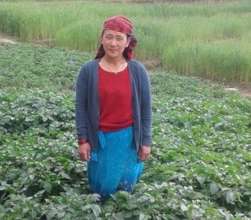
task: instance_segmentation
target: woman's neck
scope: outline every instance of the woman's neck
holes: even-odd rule
[[[119,66],[127,61],[125,59],[123,56],[115,58],[112,58],[105,55],[102,59],[101,57],[101,62],[105,62],[105,63],[115,67],[118,66]]]
[[[112,58],[105,56],[103,57],[102,57],[99,64],[100,64],[102,68],[108,71],[116,73],[121,71],[127,66],[127,62],[125,58],[123,57],[116,58]]]

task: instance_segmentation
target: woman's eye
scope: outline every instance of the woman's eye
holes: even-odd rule
[[[110,40],[111,39],[114,37],[111,35],[106,35],[105,38]]]
[[[124,38],[120,36],[106,35],[105,34],[105,39],[110,40],[112,40],[114,37],[116,41],[122,41],[123,39]]]
[[[122,41],[124,39],[121,37],[116,37],[117,42],[118,41]]]

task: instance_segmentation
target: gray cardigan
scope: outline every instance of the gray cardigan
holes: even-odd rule
[[[81,68],[76,83],[76,91],[75,114],[77,135],[78,139],[82,138],[87,139],[92,147],[98,146],[98,140],[97,133],[99,126],[99,106],[98,83],[98,74],[99,58],[86,63]],[[133,120],[134,140],[137,150],[143,145],[148,145],[149,147],[152,143],[152,119],[151,92],[149,76],[143,64],[135,60],[130,60],[128,63],[132,91],[133,107]]]

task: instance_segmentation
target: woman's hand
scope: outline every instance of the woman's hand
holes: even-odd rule
[[[151,151],[151,147],[150,146],[142,145],[139,150],[139,156],[140,160],[144,161],[145,160],[149,158]]]
[[[79,151],[80,159],[84,161],[86,161],[90,160],[90,156],[91,148],[90,144],[87,142],[85,143],[84,143],[80,145],[79,146]]]

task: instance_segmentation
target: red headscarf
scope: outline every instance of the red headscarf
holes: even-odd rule
[[[111,17],[104,21],[103,29],[107,29],[124,33],[125,34],[130,35],[132,33],[133,29],[133,24],[129,19],[124,16],[115,16]]]
[[[129,60],[133,58],[133,50],[136,46],[137,42],[136,38],[132,35],[133,31],[133,24],[128,18],[124,16],[118,15],[119,16],[114,16],[110,17],[104,21],[102,34],[103,32],[107,29],[124,33],[125,34],[126,34],[129,39],[129,43],[128,47],[124,49],[123,56],[128,60]],[[102,45],[101,45],[98,50],[95,58],[101,58],[103,55],[104,57],[104,50]]]

